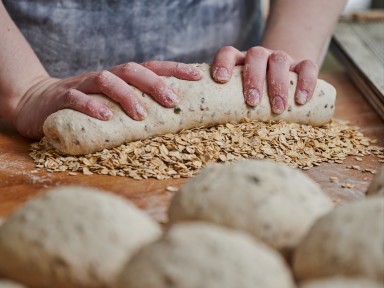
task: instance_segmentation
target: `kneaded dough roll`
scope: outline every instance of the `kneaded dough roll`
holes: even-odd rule
[[[201,72],[203,78],[199,81],[188,81],[177,79],[173,77],[164,77],[165,81],[180,95],[182,99],[177,107],[173,109],[163,107],[155,102],[147,95],[136,89],[137,94],[142,96],[148,111],[148,117],[142,121],[136,121],[127,116],[120,106],[100,94],[94,96],[103,99],[112,110],[115,115],[108,121],[98,120],[76,111],[69,109],[61,110],[49,116],[44,123],[44,132],[51,145],[61,152],[74,155],[89,154],[107,148],[112,148],[127,142],[134,141],[168,133],[175,133],[183,129],[203,126],[207,127],[227,123],[232,121],[239,122],[246,117],[252,120],[266,121],[270,120],[274,121],[281,120],[316,126],[320,126],[329,122],[333,115],[335,108],[336,91],[334,87],[322,80],[318,80],[314,95],[310,102],[305,105],[296,105],[293,98],[297,81],[297,74],[289,73],[289,91],[288,102],[286,111],[279,115],[273,113],[270,106],[266,84],[264,84],[264,93],[260,104],[255,107],[247,106],[244,101],[242,81],[242,67],[238,66],[234,69],[232,78],[227,84],[219,84],[213,81],[210,75],[209,64],[194,64]]]

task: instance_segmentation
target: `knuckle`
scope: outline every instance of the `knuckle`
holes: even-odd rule
[[[121,69],[122,73],[127,75],[137,71],[139,67],[139,64],[138,64],[134,62],[130,62],[123,64],[121,67]]]
[[[143,62],[141,65],[146,68],[151,69],[156,67],[157,65],[156,61],[145,61],[147,62]]]
[[[259,75],[254,75],[250,80],[252,84],[256,87],[254,88],[259,88],[259,89],[261,88],[263,83],[264,83],[265,78]]]
[[[258,46],[254,47],[253,47],[248,50],[247,53],[248,54],[251,56],[260,57],[265,57],[269,55],[269,54],[268,50],[262,47]]]
[[[235,47],[231,46],[225,46],[219,49],[220,54],[221,53],[233,53],[238,51]]]
[[[83,107],[85,111],[93,112],[95,110],[94,107],[94,101],[90,100],[89,100],[85,102],[84,107]]]
[[[318,68],[316,64],[312,61],[307,59],[307,60],[302,61],[302,64],[301,64],[304,69],[304,67],[309,70],[317,73]]]
[[[301,89],[299,90],[306,90],[308,93],[310,89],[311,90],[312,86],[315,86],[316,82],[313,79],[309,78],[300,78],[299,77],[298,82],[297,86]]]
[[[289,58],[288,54],[283,51],[277,50],[278,51],[274,51],[270,56],[270,60],[278,62],[288,62]]]
[[[68,107],[72,107],[77,105],[76,104],[78,103],[78,100],[76,96],[75,89],[70,89],[64,93],[63,100],[64,106]]]
[[[285,88],[285,87],[284,83],[275,80],[271,80],[269,83],[269,88],[270,94],[276,96],[276,95],[279,96],[283,97],[285,93],[284,94]]]
[[[156,79],[158,80],[155,80],[151,88],[152,93],[156,94],[160,94],[165,91],[167,87],[165,83],[165,82],[160,79]]]
[[[97,87],[101,88],[107,86],[112,74],[109,72],[105,70],[103,71],[102,71],[95,76],[95,83]]]

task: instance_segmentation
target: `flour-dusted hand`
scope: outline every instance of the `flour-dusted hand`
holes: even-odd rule
[[[243,83],[244,95],[246,103],[251,106],[256,106],[260,103],[263,92],[263,83],[266,79],[269,98],[274,114],[282,114],[287,108],[288,89],[290,84],[288,77],[289,71],[296,72],[298,76],[298,82],[296,90],[293,96],[297,105],[303,105],[312,99],[319,68],[322,64],[334,27],[347,0],[321,1],[313,1],[297,0],[293,1],[273,0],[270,4],[269,11],[262,39],[258,46],[247,48],[247,51],[239,51],[233,47],[227,46],[218,50],[213,61],[212,77],[219,83],[226,83],[232,75],[232,70],[235,65],[244,65]]]
[[[244,65],[243,78],[243,83],[244,95],[246,103],[251,106],[256,106],[260,103],[263,93],[264,81],[267,80],[268,92],[272,109],[274,113],[281,114],[287,107],[287,101],[289,85],[289,79],[288,75],[289,71],[298,73],[298,82],[294,96],[297,104],[304,104],[311,99],[315,88],[318,74],[318,69],[316,64],[310,60],[296,61],[286,53],[282,51],[275,51],[259,46],[250,48],[247,52],[242,52],[231,46],[227,46],[218,50],[215,56],[212,66],[212,76],[214,80],[220,83],[226,83],[231,77],[234,66],[239,65]]]
[[[37,139],[43,136],[43,131],[42,127],[45,120],[49,115],[61,109],[70,108],[101,120],[108,120],[114,115],[109,106],[88,94],[103,94],[121,106],[125,113],[133,119],[139,121],[144,119],[147,115],[147,108],[139,95],[135,93],[133,86],[148,94],[157,102],[165,107],[174,107],[180,100],[179,96],[168,86],[160,76],[173,76],[180,79],[189,80],[196,80],[200,79],[199,71],[192,66],[182,63],[163,61],[152,61],[141,64],[132,62],[116,66],[100,72],[92,72],[64,79],[57,79],[49,77],[43,78],[30,88],[22,97],[13,115],[13,123],[21,134],[27,137]]]
[[[20,134],[29,138],[38,139],[43,136],[43,124],[47,117],[56,111],[68,108],[78,111],[100,120],[108,120],[114,116],[110,106],[91,94],[102,94],[120,106],[125,113],[134,120],[143,120],[147,115],[147,108],[142,99],[142,95],[135,92],[134,87],[151,96],[154,101],[146,103],[149,105],[161,105],[165,107],[174,107],[180,101],[180,97],[172,89],[160,76],[172,76],[185,80],[199,80],[201,76],[198,70],[189,65],[177,62],[165,61],[153,61],[141,63],[131,62],[111,67],[103,71],[85,73],[63,79],[53,78],[43,66],[7,12],[2,2],[0,0],[0,42],[4,43],[0,52],[0,118],[10,123]]]

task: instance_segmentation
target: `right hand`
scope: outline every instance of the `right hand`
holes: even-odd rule
[[[26,92],[18,103],[12,114],[12,122],[20,134],[29,138],[38,139],[43,136],[43,123],[49,115],[61,109],[70,108],[101,120],[108,120],[114,115],[109,107],[89,94],[103,94],[121,105],[126,114],[135,120],[143,120],[147,115],[147,110],[141,99],[134,91],[130,85],[134,86],[148,94],[157,102],[166,107],[175,107],[181,98],[170,88],[160,76],[173,76],[180,79],[195,81],[201,79],[199,70],[187,64],[165,61],[151,61],[140,64],[132,62],[115,66],[101,72],[92,72],[64,79],[59,79],[48,77],[41,79]]]

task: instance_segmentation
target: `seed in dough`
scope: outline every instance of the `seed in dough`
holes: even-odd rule
[[[110,287],[120,269],[127,260],[137,249],[160,236],[161,232],[159,225],[141,211],[124,199],[116,195],[95,189],[69,186],[56,188],[41,194],[26,203],[6,220],[0,228],[0,275],[10,278],[31,287],[47,288]]]
[[[182,221],[198,220],[207,221],[245,231],[258,238],[285,254],[291,252],[299,243],[315,220],[329,211],[333,208],[333,203],[315,182],[298,169],[291,168],[283,164],[266,160],[243,160],[229,164],[216,164],[205,167],[196,177],[187,182],[173,198],[170,207],[169,214],[171,223]]]
[[[349,277],[363,277],[378,281],[384,282],[384,255],[383,251],[384,235],[384,197],[379,196],[375,196],[349,203],[335,209],[326,215],[320,218],[313,226],[298,247],[294,255],[293,268],[297,279],[305,281],[322,277],[328,277],[338,275],[343,275]]]
[[[292,277],[282,257],[268,246],[244,233],[234,230],[207,223],[174,224],[163,238],[140,249],[127,264],[122,271],[115,288],[146,288],[150,287],[163,288],[175,287],[180,288],[200,287],[219,288],[232,288],[236,287],[247,288],[294,288]]]

